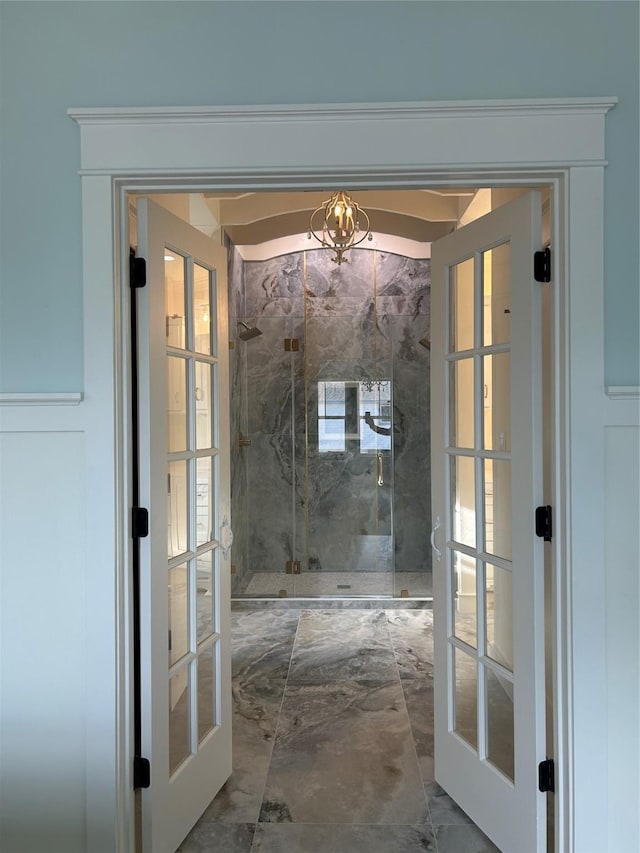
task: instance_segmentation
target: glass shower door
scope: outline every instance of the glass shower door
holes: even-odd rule
[[[305,381],[306,425],[305,472],[306,488],[304,536],[299,537],[304,553],[301,560],[301,573],[295,580],[296,595],[346,596],[392,596],[394,592],[393,501],[393,390],[390,352],[373,319],[373,311],[362,317],[360,330],[355,330],[352,317],[307,318],[305,342]]]

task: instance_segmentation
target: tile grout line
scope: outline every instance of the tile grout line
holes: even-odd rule
[[[398,663],[398,658],[392,632],[390,628],[389,613],[397,612],[385,610],[385,618],[396,669],[397,676],[400,687],[411,736],[418,773],[429,820],[429,824],[431,829],[435,848],[434,853],[438,853],[438,846],[437,842],[436,831],[431,814],[425,783],[420,765],[412,722],[408,709],[403,682]]]

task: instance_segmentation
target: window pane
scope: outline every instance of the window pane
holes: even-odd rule
[[[165,248],[165,301],[166,323],[166,337],[168,346],[185,349],[185,258],[172,249]]]
[[[172,665],[188,652],[188,630],[189,626],[188,619],[189,612],[188,605],[188,567],[186,563],[169,570],[168,594],[169,616],[169,665]]]
[[[473,348],[474,344],[474,260],[471,258],[451,267],[450,272],[450,342],[449,351],[459,351]]]
[[[474,362],[473,358],[469,358],[450,363],[450,444],[455,447],[474,448]]]
[[[174,772],[190,753],[190,691],[189,687],[190,675],[190,666],[185,666],[177,674],[170,678],[169,687],[169,763],[170,775]]]
[[[198,681],[197,685],[198,707],[198,740],[200,743],[213,728],[215,723],[215,660],[216,644],[214,643],[198,655],[197,674]]]
[[[454,608],[453,623],[455,636],[472,646],[477,647],[476,584],[476,559],[460,552],[455,551],[452,555],[452,587],[454,591],[453,604]]]
[[[484,460],[484,499],[485,521],[485,551],[508,560],[512,558],[511,514],[511,465],[510,461],[492,460]]]
[[[213,620],[215,597],[215,593],[213,569],[214,551],[210,551],[197,557],[196,566],[197,575],[196,580],[197,596],[196,631],[198,644],[208,637],[213,633]]]
[[[185,552],[188,547],[187,506],[187,463],[182,461],[168,463],[168,554],[169,558]]]
[[[211,365],[203,362],[195,361],[195,406],[196,428],[196,450],[211,448],[213,444],[211,398]]]
[[[484,345],[503,343],[510,341],[510,322],[511,296],[510,292],[511,264],[510,243],[505,243],[493,249],[483,253],[483,298],[484,306],[483,339]]]
[[[168,425],[168,452],[182,451],[187,449],[187,419],[186,404],[187,382],[187,360],[179,357],[167,356],[167,403]]]
[[[454,717],[455,721],[454,728],[455,732],[477,750],[477,666],[476,659],[453,647],[453,657],[455,685]]]
[[[194,322],[194,351],[211,354],[211,313],[210,290],[210,271],[194,262],[193,269],[193,285],[194,289],[193,296]]]
[[[214,500],[215,496],[214,483],[215,468],[216,460],[212,457],[197,458],[196,465],[196,546],[198,547],[210,541],[213,537]]]
[[[487,642],[486,655],[512,671],[513,667],[513,617],[512,576],[511,572],[490,564],[486,564],[485,573],[486,644]]]
[[[505,452],[509,452],[511,448],[510,433],[511,422],[510,399],[510,353],[506,352],[483,357],[484,407],[484,448]]]
[[[452,507],[453,534],[454,540],[475,549],[476,541],[475,480],[474,458],[457,456],[451,458],[451,485]]]
[[[512,780],[514,779],[514,722],[513,683],[495,673],[487,667],[484,667],[486,675],[487,725],[487,758],[507,776]]]

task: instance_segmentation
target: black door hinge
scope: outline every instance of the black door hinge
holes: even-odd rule
[[[555,792],[555,771],[553,759],[547,759],[539,763],[538,770],[538,786],[540,792]]]
[[[549,246],[543,250],[534,252],[534,277],[537,282],[546,283],[551,282],[551,252]]]
[[[132,289],[137,288],[141,288],[145,286],[147,281],[146,272],[146,260],[141,257],[137,257],[134,250],[130,249],[130,286]]]
[[[133,779],[133,783],[134,789],[149,788],[151,783],[150,768],[150,764],[149,760],[140,756],[134,756]]]
[[[552,507],[548,505],[537,507],[535,513],[535,529],[536,535],[545,541],[550,542],[552,538]]]
[[[148,510],[143,507],[132,507],[132,538],[146,538],[149,533],[149,517]]]

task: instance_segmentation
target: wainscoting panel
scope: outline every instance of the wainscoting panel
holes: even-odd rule
[[[85,440],[80,407],[61,408],[27,403],[0,411],[0,564],[2,572],[1,620],[2,692],[0,728],[2,736],[0,757],[2,828],[0,849],[28,853],[80,853],[86,849],[85,810],[86,619],[85,574],[89,571],[85,551]]]
[[[638,423],[638,400],[630,396],[622,397],[609,394],[605,432],[605,523],[606,577],[608,753],[608,825],[609,837],[608,850],[618,853],[634,853],[640,850],[640,720],[638,705],[640,691],[640,608],[639,604],[640,528],[639,474],[640,470],[640,427]]]

